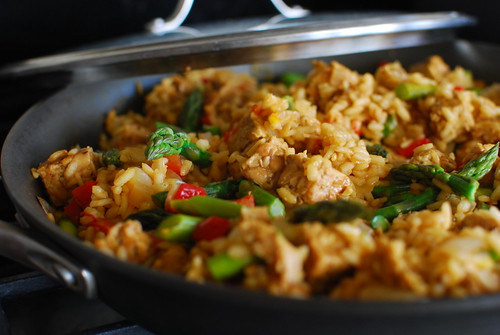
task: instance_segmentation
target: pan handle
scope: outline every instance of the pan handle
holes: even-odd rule
[[[23,230],[12,225],[4,221],[0,220],[0,255],[1,255],[28,266],[33,267],[43,272],[53,278],[63,283],[71,289],[90,299],[97,297],[97,289],[95,279],[92,273],[88,270],[78,265],[75,261],[55,252],[51,249],[28,236]]]

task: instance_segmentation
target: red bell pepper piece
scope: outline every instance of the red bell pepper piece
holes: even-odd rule
[[[203,125],[212,125],[211,119],[210,119],[209,115],[205,114],[202,118],[201,121]]]
[[[426,144],[431,143],[431,142],[428,138],[424,138],[413,142],[408,146],[403,148],[404,147],[400,147],[396,148],[397,153],[407,158],[409,158],[413,156],[414,150],[415,149],[420,146]]]
[[[72,194],[73,198],[69,204],[63,208],[66,215],[73,223],[78,224],[79,222],[80,213],[90,204],[91,200],[92,190],[92,186],[97,185],[97,181],[88,181],[83,184],[79,186],[72,190]]]
[[[110,229],[114,224],[113,222],[103,218],[97,218],[93,215],[89,213],[83,212],[82,212],[81,216],[86,216],[91,218],[91,221],[85,224],[87,226],[91,226],[101,231],[106,234],[108,233]]]
[[[80,212],[81,214],[82,209],[77,203],[74,198],[68,205],[64,207],[64,212],[69,219],[75,224],[79,223]]]
[[[97,185],[97,181],[88,181],[83,184],[79,186],[72,190],[72,194],[75,200],[79,207],[83,209],[87,207],[90,203],[91,202],[92,188],[95,185]]]
[[[255,207],[255,201],[254,196],[253,194],[249,194],[237,200],[234,200],[234,202],[238,203],[238,204],[250,207]]]
[[[187,183],[184,183],[180,184],[175,194],[172,199],[173,200],[181,200],[188,199],[194,196],[206,196],[206,192],[204,188],[199,186],[194,185]]]
[[[225,236],[229,231],[231,227],[231,222],[224,218],[212,216],[207,218],[198,224],[195,228],[193,232],[192,236],[195,241],[199,241],[204,240],[209,241],[221,237]]]
[[[182,166],[182,161],[181,163],[180,155],[169,155],[168,157],[167,155],[168,162],[166,163],[168,170],[169,170],[176,173],[178,175],[180,175]]]
[[[361,136],[362,132],[361,134],[362,121],[359,119],[352,119],[351,122],[351,126],[353,131],[359,136]]]

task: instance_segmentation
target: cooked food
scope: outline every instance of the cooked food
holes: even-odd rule
[[[121,260],[184,276],[188,280],[201,283],[218,282],[290,297],[310,297],[323,294],[332,298],[400,300],[477,295],[500,291],[500,166],[498,156],[500,137],[500,108],[497,104],[498,85],[487,86],[462,67],[451,68],[440,56],[435,56],[406,70],[398,61],[381,64],[374,73],[361,74],[337,62],[313,62],[313,69],[305,76],[288,72],[281,81],[261,83],[249,75],[218,69],[189,71],[166,78],[146,95],[144,111],[107,114],[99,148],[77,147],[57,151],[31,172],[42,181],[55,211],[48,214],[61,228],[103,252]]]

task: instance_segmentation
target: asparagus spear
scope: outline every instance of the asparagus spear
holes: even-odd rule
[[[216,216],[226,218],[235,218],[240,216],[242,205],[226,200],[205,196],[195,196],[188,199],[180,200],[172,200],[170,204],[171,207],[178,212],[190,215],[207,217],[210,216]]]
[[[454,174],[465,177],[469,177],[474,179],[479,180],[490,171],[492,167],[498,156],[499,147],[499,143],[498,143],[476,159],[471,161],[464,165],[462,169]]]
[[[194,163],[202,168],[205,168],[211,166],[211,159],[210,161],[211,154],[204,150],[200,149],[193,143],[189,141],[183,146],[180,153],[185,157],[190,160]]]
[[[182,148],[185,144],[185,143],[189,142],[189,138],[186,133],[182,132],[175,133],[170,127],[162,127],[153,132],[150,137],[145,151],[146,159],[151,160],[156,159],[165,156],[181,153]]]
[[[387,117],[386,121],[384,122],[383,133],[383,138],[385,138],[395,131],[395,130],[397,127],[397,122],[395,117],[394,114],[389,114]]]
[[[63,230],[69,234],[74,236],[78,236],[78,229],[77,227],[71,220],[67,219],[64,218],[59,221],[58,224],[62,230]]]
[[[289,221],[291,222],[298,223],[310,221],[319,221],[323,223],[333,223],[350,221],[356,218],[364,216],[366,213],[366,208],[359,203],[353,201],[343,200],[337,200],[335,201],[323,201],[312,204],[302,205],[293,209],[289,214]]]
[[[288,87],[292,86],[294,83],[300,80],[305,80],[306,78],[306,76],[302,74],[290,72],[286,72],[288,73],[284,73],[281,77],[281,81]]]
[[[192,234],[197,224],[199,223],[204,219],[196,217],[180,214],[176,214],[163,219],[156,229],[156,234],[161,238],[168,241],[177,242],[190,242],[192,239]]]
[[[382,186],[378,186],[374,187],[372,191],[372,195],[376,198],[387,197],[391,197],[395,195],[400,193],[409,191],[410,189],[410,185],[408,184],[393,184],[395,185]]]
[[[104,152],[102,156],[103,160],[103,162],[106,166],[110,165],[114,165],[118,167],[119,167],[123,164],[120,159],[120,152],[118,149],[114,148]]]
[[[202,125],[202,131],[204,132],[208,132],[212,134],[213,135],[221,135],[221,128],[217,126],[209,125],[204,125],[206,124]]]
[[[401,182],[411,183],[414,180],[422,184],[431,185],[435,179],[446,184],[457,194],[465,197],[473,202],[475,193],[480,184],[477,181],[469,177],[447,173],[440,167],[436,165],[408,164],[404,164],[389,171],[392,179]]]
[[[381,228],[384,232],[388,230],[389,229],[391,224],[390,223],[388,219],[381,215],[377,215],[373,217],[373,218],[370,222],[370,226],[374,229]]]
[[[233,199],[237,198],[237,194],[238,192],[241,179],[231,179],[217,182],[213,182],[206,185],[204,187],[207,195],[212,197],[224,199]]]
[[[181,154],[188,159],[197,165],[203,168],[210,166],[211,162],[210,157],[212,156],[206,151],[198,148],[195,144],[191,142],[188,135],[183,130],[177,131],[175,130],[180,128],[174,126],[163,124],[159,124],[166,126],[162,126],[152,133],[145,149],[145,154],[148,160],[156,159],[165,156],[177,154]]]
[[[286,95],[282,97],[286,100],[287,100],[288,104],[288,108],[286,109],[291,110],[295,110],[295,106],[293,97],[289,95]]]
[[[169,192],[163,191],[162,192],[156,193],[152,195],[152,200],[155,205],[159,208],[162,209],[165,207],[165,203],[168,193]]]
[[[430,184],[431,180],[437,175],[445,172],[440,166],[434,165],[412,164],[405,164],[391,169],[389,175],[391,179],[400,182],[410,183],[415,180],[416,181],[425,184]]]
[[[375,144],[373,145],[367,145],[366,148],[369,154],[374,155],[380,156],[386,158],[388,153],[386,149],[381,145],[379,144]]]
[[[249,194],[253,194],[256,206],[266,206],[269,208],[269,212],[270,216],[274,217],[279,216],[285,216],[285,207],[281,200],[270,193],[266,191],[257,185],[247,180],[242,180],[239,185],[239,190],[237,194],[238,198],[241,198]]]
[[[437,89],[436,85],[430,84],[403,83],[396,87],[395,92],[397,97],[404,100],[412,100],[422,98],[434,93]]]
[[[193,132],[198,130],[201,126],[201,120],[203,112],[203,91],[200,87],[191,92],[188,97],[184,103],[183,107],[183,111],[179,117],[179,126],[188,132]]]
[[[411,199],[412,199],[417,195],[413,193],[405,192],[406,193],[401,193],[390,196],[384,204],[384,206],[388,206],[399,203],[406,200]]]
[[[142,211],[129,215],[125,220],[136,220],[140,222],[142,227],[145,231],[154,229],[167,217],[174,215],[160,208],[151,209]]]
[[[411,211],[419,210],[434,202],[439,194],[439,189],[434,187],[429,187],[421,194],[393,205],[392,205],[375,210],[368,215],[371,221],[374,217],[379,215],[384,217],[388,220],[392,220],[400,214],[403,213],[407,213]]]
[[[220,254],[210,257],[207,261],[207,266],[210,273],[214,279],[219,280],[223,280],[228,279],[242,272],[245,267],[255,261],[255,257],[248,257],[238,258],[232,257],[225,253],[224,254]]]
[[[450,186],[454,193],[466,197],[469,201],[474,201],[475,197],[475,193],[479,186],[479,182],[472,178],[458,175],[454,174],[444,173],[436,175],[435,179],[445,183]]]

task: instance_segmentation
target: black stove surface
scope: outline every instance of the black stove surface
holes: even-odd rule
[[[0,335],[22,335],[43,334],[62,335],[75,334],[99,335],[110,334],[148,335],[152,333],[126,320],[116,312],[98,300],[88,300],[66,288],[62,287],[59,283],[49,277],[31,269],[25,267],[5,258],[0,258]]]

